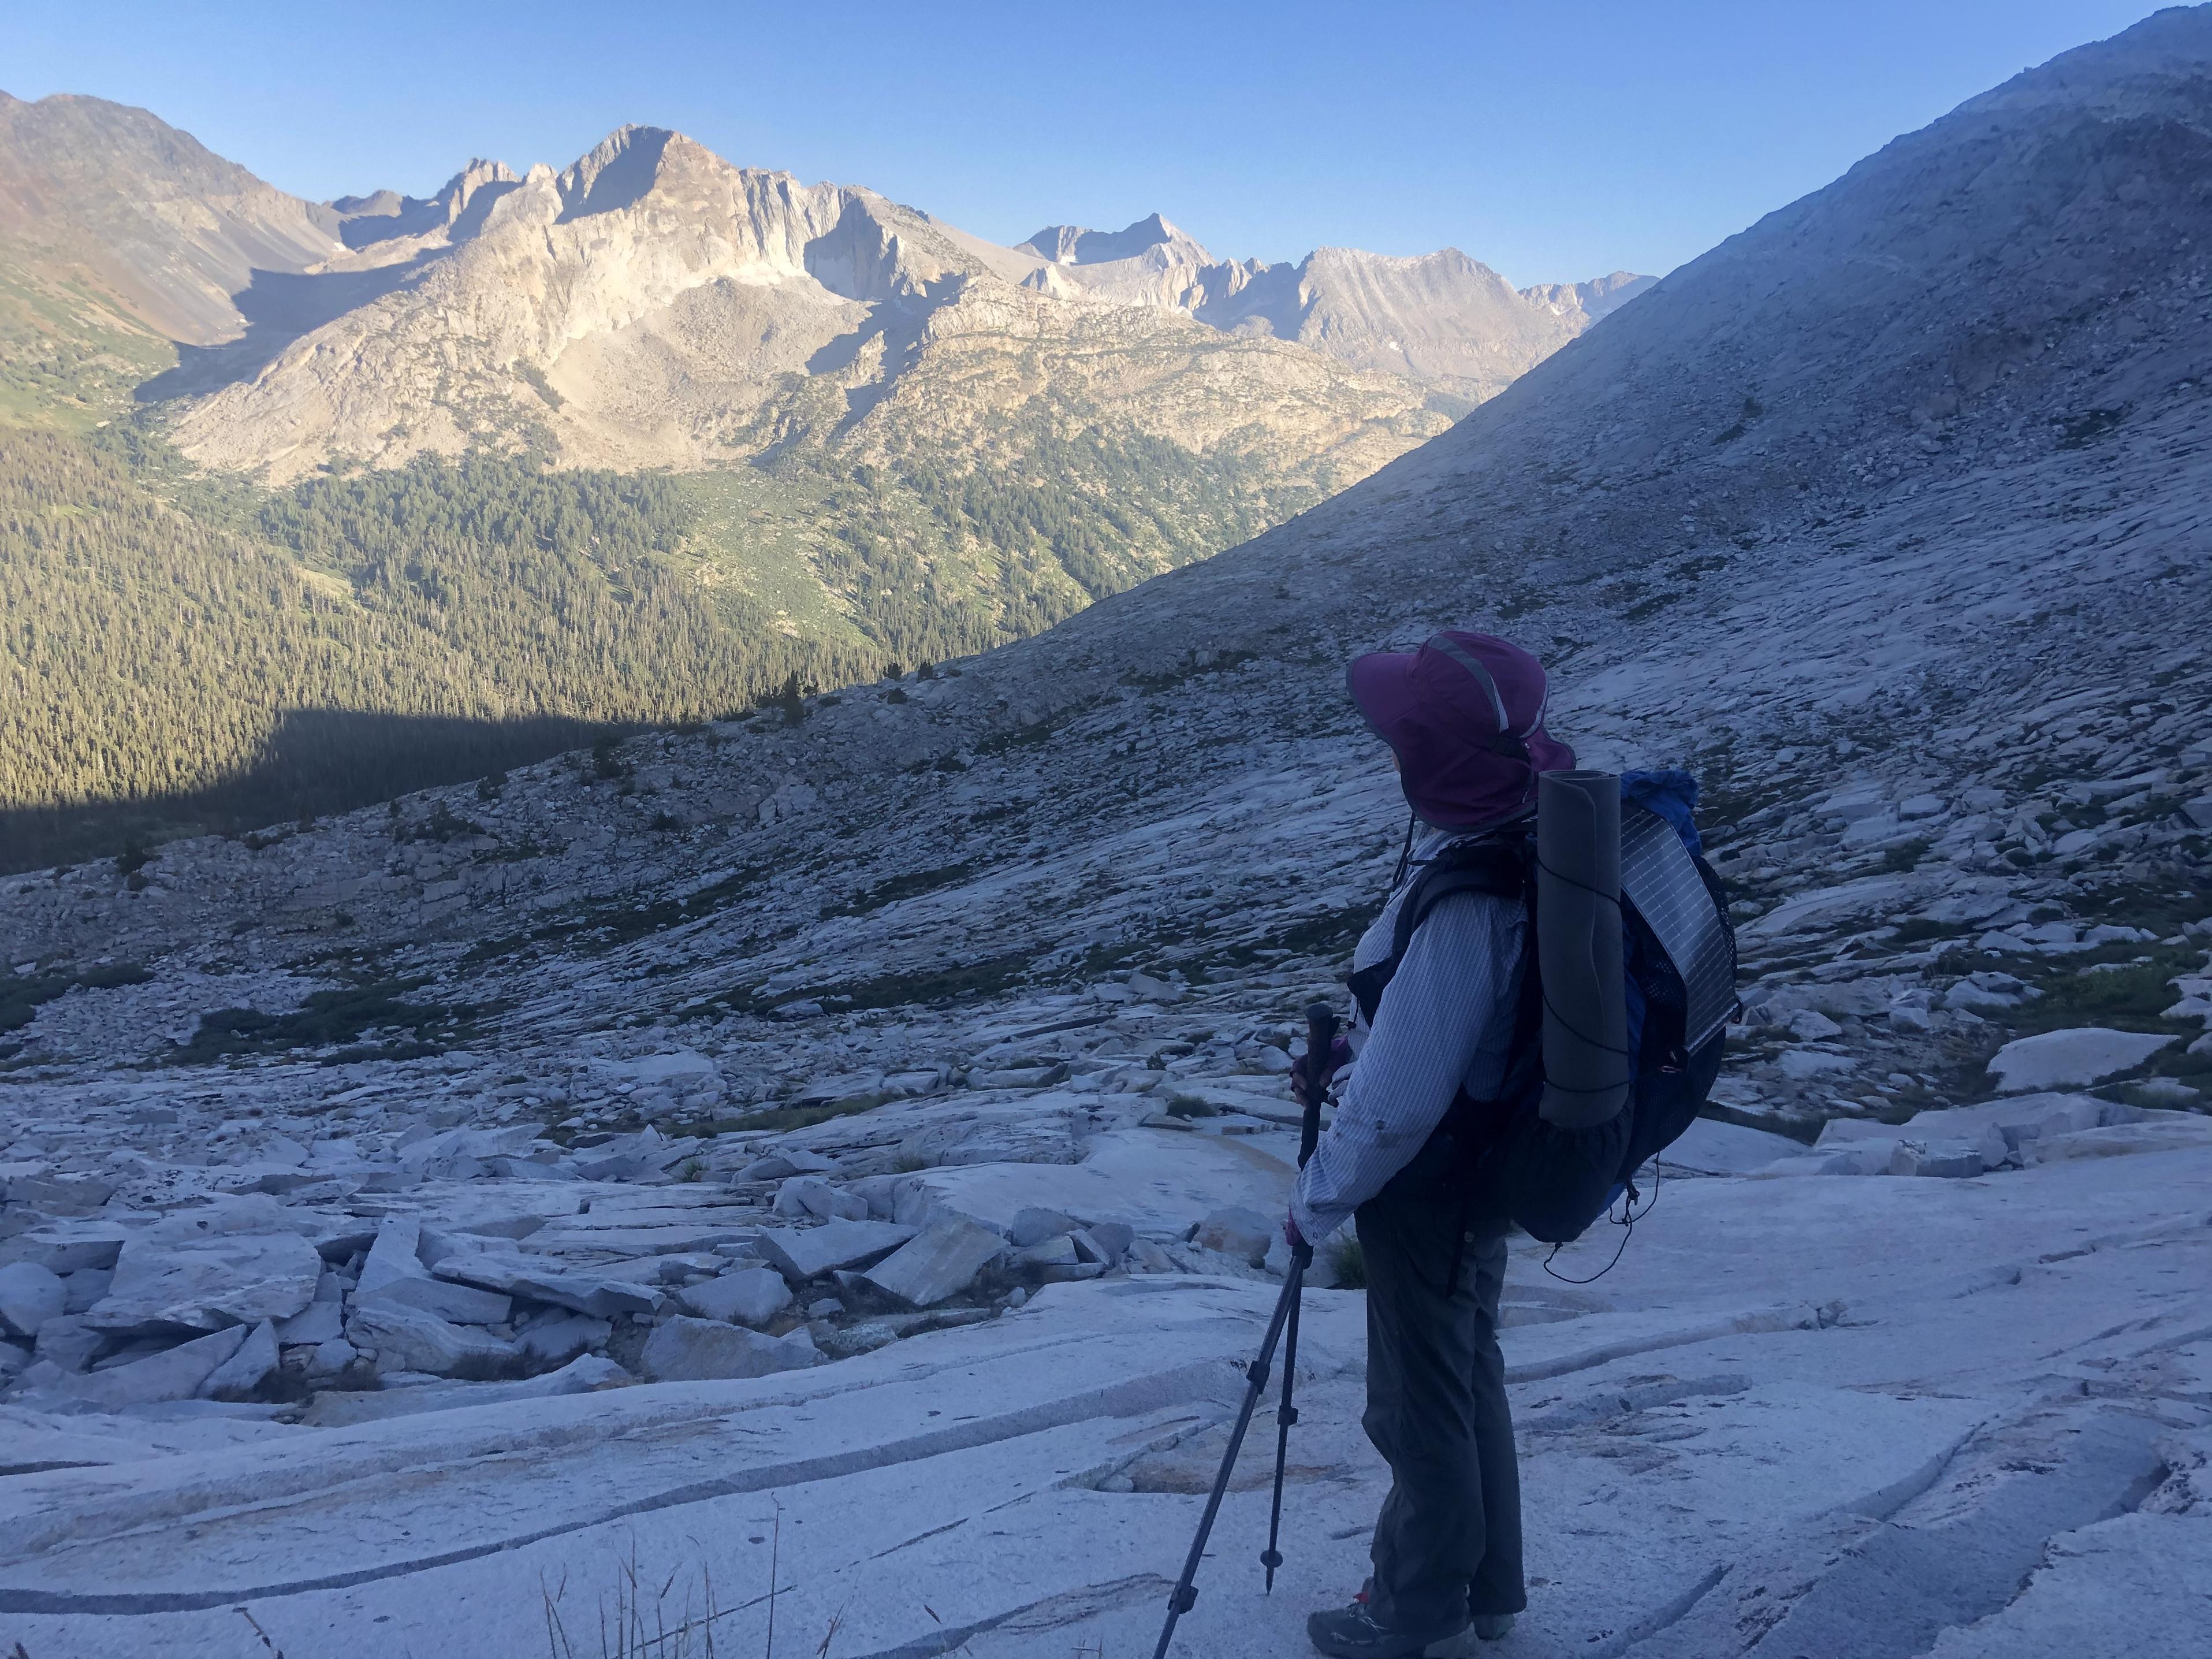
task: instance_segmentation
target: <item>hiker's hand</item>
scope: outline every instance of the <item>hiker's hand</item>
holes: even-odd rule
[[[1351,1057],[1349,1043],[1339,1036],[1322,1059],[1322,1069],[1320,1073],[1318,1088],[1313,1083],[1315,1057],[1310,1054],[1297,1057],[1292,1063],[1291,1079],[1294,1098],[1302,1106],[1313,1103],[1323,1095],[1333,1076]]]
[[[1295,1214],[1293,1211],[1286,1213],[1283,1229],[1284,1237],[1286,1245],[1295,1250],[1304,1246],[1305,1242],[1295,1219]]]

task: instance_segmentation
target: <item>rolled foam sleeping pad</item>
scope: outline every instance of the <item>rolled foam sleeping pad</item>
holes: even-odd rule
[[[1537,959],[1545,998],[1541,1041],[1546,1079],[1538,1112],[1543,1121],[1564,1129],[1588,1128],[1613,1120],[1627,1103],[1632,1079],[1627,1042],[1620,904],[1620,798],[1618,775],[1595,771],[1554,771],[1538,779]]]

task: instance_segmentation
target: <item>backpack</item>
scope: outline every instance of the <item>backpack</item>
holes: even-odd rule
[[[1524,823],[1452,844],[1419,872],[1399,908],[1389,956],[1351,976],[1348,984],[1370,1025],[1388,983],[1422,919],[1448,896],[1470,891],[1516,899],[1528,908],[1528,941],[1505,1079],[1493,1099],[1455,1098],[1432,1141],[1450,1144],[1446,1157],[1419,1160],[1432,1169],[1440,1162],[1472,1209],[1507,1216],[1535,1239],[1557,1245],[1577,1239],[1625,1190],[1634,1202],[1636,1173],[1684,1133],[1706,1102],[1720,1066],[1726,1022],[1734,1009],[1736,951],[1720,880],[1702,855],[1688,814],[1696,787],[1684,774],[1629,774],[1623,776],[1621,907],[1629,1047],[1636,1057],[1629,1103],[1616,1118],[1591,1130],[1561,1131],[1541,1120],[1543,994],[1535,951],[1535,849],[1533,826]]]

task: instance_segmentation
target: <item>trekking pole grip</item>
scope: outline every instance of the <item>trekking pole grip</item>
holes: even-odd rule
[[[1330,1060],[1338,1028],[1337,1014],[1327,1003],[1316,1001],[1307,1007],[1305,1013],[1308,1026],[1304,1103],[1297,1162],[1302,1169],[1312,1157],[1320,1133],[1320,1103],[1334,1068]]]

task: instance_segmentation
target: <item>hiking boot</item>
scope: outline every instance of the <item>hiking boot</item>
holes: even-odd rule
[[[1515,1626],[1516,1615],[1512,1613],[1476,1613],[1472,1616],[1470,1629],[1480,1641],[1492,1642],[1501,1640],[1511,1632]]]
[[[1465,1613],[1428,1630],[1416,1631],[1397,1630],[1376,1622],[1364,1595],[1343,1609],[1318,1612],[1309,1616],[1307,1629],[1314,1648],[1334,1659],[1419,1659],[1433,1644],[1448,1642],[1468,1628]]]

